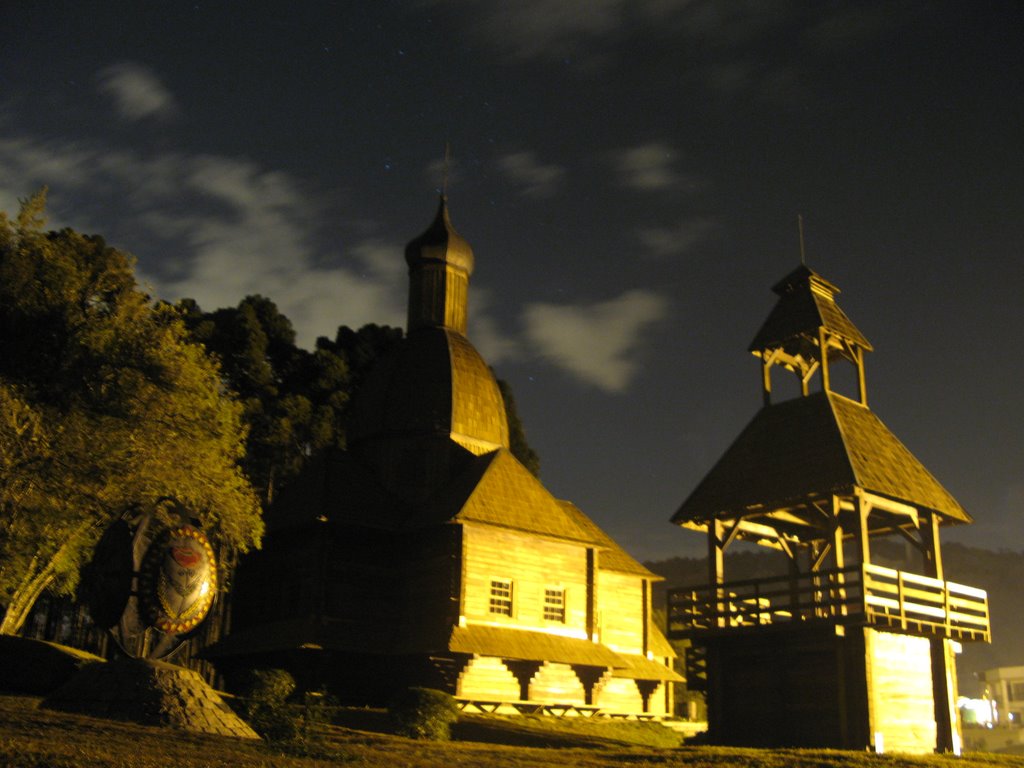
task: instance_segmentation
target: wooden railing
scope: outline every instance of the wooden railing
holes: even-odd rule
[[[959,640],[989,642],[991,638],[987,597],[984,590],[871,564],[866,564],[805,574],[728,582],[717,587],[668,590],[668,626],[670,638],[682,638],[703,631],[820,619],[852,624],[863,623],[907,633],[947,637]]]

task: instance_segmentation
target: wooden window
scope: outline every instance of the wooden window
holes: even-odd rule
[[[1010,700],[1015,701],[1020,701],[1024,700],[1024,682],[1012,682],[1009,687],[1010,689]]]
[[[565,590],[560,587],[549,587],[545,588],[544,603],[544,619],[551,622],[565,623]]]
[[[497,579],[492,579],[491,584],[489,606],[490,613],[508,616],[512,617],[512,599],[513,593],[511,580]]]

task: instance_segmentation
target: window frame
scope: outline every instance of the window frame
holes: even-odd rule
[[[544,587],[544,594],[542,608],[542,613],[543,619],[547,622],[561,624],[566,624],[567,614],[567,592],[564,586],[558,585],[549,585]],[[557,603],[549,599],[555,596],[558,598]]]
[[[514,617],[514,608],[515,590],[513,580],[508,578],[491,577],[488,607],[488,614],[496,616],[504,616],[510,618]]]

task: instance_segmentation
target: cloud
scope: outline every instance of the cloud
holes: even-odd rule
[[[659,142],[651,142],[641,145],[615,151],[611,155],[612,162],[623,185],[637,189],[657,191],[675,187],[681,184],[685,179],[673,167],[677,157],[676,151],[669,145]]]
[[[663,258],[685,254],[716,228],[717,222],[713,218],[697,216],[685,217],[673,226],[641,228],[637,230],[637,237],[652,256]]]
[[[489,44],[515,57],[524,59],[553,58],[557,59],[580,54],[588,42],[601,39],[618,26],[624,0],[518,0],[514,3],[492,2],[485,0],[463,0],[458,4],[469,19],[474,32]]]
[[[147,154],[82,142],[44,142],[28,137],[0,138],[0,210],[17,210],[17,200],[47,183],[50,187],[50,211],[60,224],[103,234],[113,245],[128,243],[139,259],[136,275],[160,297],[171,301],[190,296],[207,310],[236,305],[245,295],[258,293],[272,298],[294,324],[301,344],[311,345],[317,335],[333,335],[339,323],[357,327],[368,322],[404,325],[403,263],[400,244],[368,237],[353,241],[343,253],[338,253],[332,239],[321,236],[319,222],[325,218],[318,196],[284,173],[267,169],[251,161],[217,155],[194,155],[170,152]]]
[[[470,311],[468,323],[468,334],[474,345],[491,366],[504,362],[519,360],[524,356],[524,346],[521,340],[512,335],[503,332],[498,326],[490,312],[492,294],[485,287],[473,286],[470,295]]]
[[[640,25],[677,41],[681,38],[704,40],[712,33],[726,39],[743,40],[776,23],[779,17],[788,15],[784,0],[767,5],[756,0],[728,3],[717,0],[519,0],[513,3],[495,2],[491,0],[427,0],[427,4],[439,7],[455,7],[472,35],[496,50],[520,59],[576,60],[586,65],[605,60],[611,44],[630,34]]]
[[[178,107],[172,94],[162,83],[153,71],[143,65],[132,62],[122,62],[105,68],[97,74],[98,89],[113,100],[115,106],[122,119],[133,122],[153,117],[158,118],[173,117],[178,111]]]
[[[528,343],[545,359],[579,379],[610,393],[620,393],[628,388],[639,367],[638,354],[646,328],[667,314],[668,300],[653,292],[636,289],[610,300],[594,304],[569,306],[549,304],[534,304],[526,306],[523,315]]]
[[[513,59],[562,62],[590,71],[629,66],[628,60],[616,60],[639,49],[657,49],[657,54],[679,69],[681,84],[699,84],[714,96],[789,105],[806,100],[823,65],[836,66],[832,59],[858,55],[875,44],[892,44],[893,33],[910,23],[919,23],[925,12],[905,1],[864,4],[808,3],[797,0],[528,0],[501,3],[494,0],[421,0],[421,4],[450,12],[478,44]]]
[[[521,187],[522,193],[526,197],[545,198],[553,195],[565,174],[565,168],[555,165],[545,165],[540,163],[533,152],[525,151],[503,155],[498,160],[498,164],[501,169],[511,181]]]

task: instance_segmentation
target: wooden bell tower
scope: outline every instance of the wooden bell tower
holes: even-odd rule
[[[939,527],[973,522],[967,513],[868,407],[864,358],[872,346],[834,301],[839,289],[803,264],[772,288],[780,298],[749,348],[760,359],[764,406],[673,516],[672,523],[707,535],[708,584],[668,592],[669,637],[691,639],[690,681],[706,687],[710,739],[716,743],[757,746],[807,746],[913,752],[960,752],[954,651],[960,641],[990,641],[987,599],[984,591],[946,581],[942,566]],[[784,556],[785,572],[772,578],[727,581],[724,552],[737,540],[777,549]],[[884,568],[872,562],[870,540],[884,536],[906,540],[921,557],[919,573]],[[795,375],[800,395],[777,403],[772,395],[773,372]],[[836,385],[838,373],[844,373],[848,392]]]

